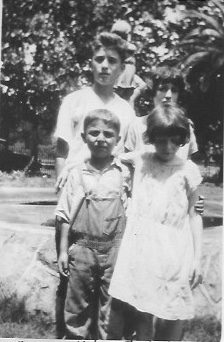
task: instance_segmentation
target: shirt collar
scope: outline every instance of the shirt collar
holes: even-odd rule
[[[122,163],[119,158],[115,157],[114,156],[109,167],[104,169],[103,171],[106,171],[110,169],[114,166],[120,169],[121,171],[122,169]],[[85,160],[83,164],[83,170],[89,171],[102,172],[92,166],[89,162],[89,158]]]

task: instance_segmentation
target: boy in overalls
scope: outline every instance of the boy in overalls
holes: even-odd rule
[[[72,170],[60,198],[56,211],[57,218],[60,222],[60,252],[58,260],[59,271],[64,276],[68,276],[68,285],[65,303],[65,312],[66,338],[75,339],[116,339],[116,331],[119,337],[122,319],[111,304],[112,300],[108,293],[108,290],[118,251],[125,227],[125,205],[130,187],[130,174],[128,168],[112,156],[112,152],[119,140],[120,123],[118,118],[112,113],[106,109],[92,110],[84,119],[84,131],[81,135],[91,154],[90,158]],[[121,323],[116,327],[116,322]]]

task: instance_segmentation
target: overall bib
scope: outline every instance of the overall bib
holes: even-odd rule
[[[122,173],[120,172],[120,192],[115,192],[109,196],[99,196],[95,193],[86,191],[82,173],[80,177],[82,185],[85,192],[85,196],[78,212],[72,223],[70,230],[70,236],[71,246],[69,249],[69,270],[70,274],[68,282],[67,294],[65,304],[65,313],[66,337],[72,339],[113,339],[109,332],[116,330],[116,327],[110,325],[115,321],[113,315],[114,315],[111,304],[112,300],[108,293],[110,282],[114,268],[120,243],[125,227],[126,220],[124,207],[122,201]]]

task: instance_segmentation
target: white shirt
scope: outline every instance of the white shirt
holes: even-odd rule
[[[81,135],[83,131],[83,124],[86,114],[91,111],[97,109],[107,109],[114,113],[119,118],[121,126],[120,134],[121,138],[119,143],[115,148],[114,153],[117,154],[124,151],[124,144],[127,134],[128,128],[131,122],[135,118],[135,114],[130,105],[116,94],[114,96],[109,102],[105,103],[102,100],[94,91],[91,87],[85,87],[83,89],[73,92],[65,97],[60,108],[55,132],[54,135],[56,138],[60,138],[66,141],[69,146],[69,153],[67,161],[81,161],[90,155],[86,145],[83,141]]]

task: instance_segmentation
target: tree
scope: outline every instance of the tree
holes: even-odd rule
[[[188,73],[197,75],[200,74],[199,81],[201,90],[206,91],[209,86],[209,82],[212,78],[221,76],[220,73],[224,74],[224,2],[220,0],[210,0],[211,6],[205,6],[201,12],[193,10],[186,12],[186,18],[190,19],[192,24],[196,21],[197,27],[192,29],[190,31],[185,37],[181,43],[180,41],[178,47],[183,49],[184,55],[180,62]]]
[[[223,175],[223,143],[222,139],[223,123],[222,117],[224,109],[223,103],[224,83],[224,0],[210,0],[209,5],[205,6],[199,11],[190,10],[186,12],[185,19],[188,19],[190,32],[188,32],[182,41],[178,43],[178,48],[183,51],[183,56],[180,60],[179,64],[183,69],[190,84],[191,88],[193,94],[191,98],[193,111],[198,110],[201,104],[205,104],[203,110],[199,111],[199,115],[195,116],[197,125],[201,127],[203,134],[200,135],[202,150],[204,150],[207,159],[211,158],[219,164],[220,168],[218,179],[221,183]]]
[[[204,11],[214,11],[214,0],[208,2],[193,0],[115,0],[84,0],[6,0],[3,7],[2,44],[2,83],[1,124],[2,130],[1,137],[7,137],[7,132],[13,134],[20,128],[22,120],[29,121],[33,129],[31,137],[39,136],[50,137],[54,127],[60,102],[64,95],[90,82],[91,73],[89,60],[91,55],[91,43],[96,33],[105,30],[109,30],[116,19],[127,19],[132,26],[133,40],[137,47],[137,72],[150,84],[149,73],[151,68],[167,61],[178,62],[190,49],[179,45],[189,28],[197,28],[201,21],[193,16],[183,20],[183,13],[188,10],[205,15]],[[148,93],[143,108],[143,114],[149,111],[149,95]],[[197,86],[198,73],[192,73],[195,77],[195,82],[190,82],[193,88]],[[216,15],[219,19],[221,13],[219,8]]]

